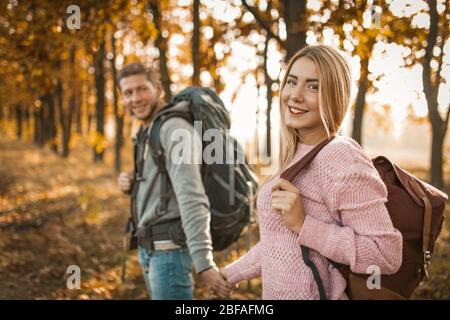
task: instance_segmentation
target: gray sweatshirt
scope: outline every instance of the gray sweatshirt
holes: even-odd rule
[[[197,273],[215,266],[212,253],[212,244],[210,232],[210,221],[209,200],[205,193],[200,171],[202,154],[201,149],[201,139],[199,135],[194,129],[193,125],[182,118],[175,117],[169,119],[163,123],[160,133],[160,139],[166,158],[166,168],[172,184],[167,209],[167,213],[160,217],[156,215],[160,202],[160,178],[157,166],[153,160],[150,150],[148,150],[143,170],[143,176],[145,180],[141,181],[137,195],[137,210],[140,227],[156,224],[165,221],[180,217],[186,237],[186,242]],[[192,159],[188,163],[180,162],[179,155]],[[186,139],[190,140],[190,148],[183,148]],[[148,194],[149,200],[143,209],[144,199]],[[177,107],[182,109],[187,106],[182,102]],[[193,151],[194,146],[199,149]],[[182,154],[181,150],[187,153]]]

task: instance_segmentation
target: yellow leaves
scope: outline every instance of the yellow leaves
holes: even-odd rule
[[[153,22],[149,24],[148,27],[150,35],[151,40],[152,39],[156,39],[158,35],[158,31],[159,32],[154,23]]]
[[[386,25],[381,31],[382,31],[382,33],[385,37],[389,39],[393,38],[395,34],[392,31],[390,27]]]
[[[71,150],[75,148],[82,139],[82,137],[79,133],[75,132],[73,132],[71,138],[69,142],[69,149]]]
[[[88,144],[93,147],[95,148],[95,152],[98,154],[105,150],[106,148],[106,140],[105,136],[100,133],[96,131],[92,131],[89,135],[88,140]]]
[[[84,222],[87,224],[94,224],[100,222],[101,212],[101,206],[98,201],[93,195],[97,191],[89,187],[84,190],[78,199],[79,204],[81,208],[82,212],[86,214],[84,217]]]
[[[369,39],[375,39],[380,33],[380,29],[376,28],[374,28],[366,30],[366,34],[367,33]]]
[[[50,29],[52,31],[50,32],[56,33],[60,33],[62,30],[62,28],[58,25],[52,25]]]
[[[88,224],[94,224],[98,222],[100,215],[100,213],[99,206],[95,204],[93,205],[92,205],[88,213],[85,218],[85,222]]]
[[[29,24],[23,21],[17,23],[16,28],[17,34],[21,34],[27,29],[28,25]]]
[[[408,29],[406,28],[410,28],[410,25],[405,23],[404,21],[397,19],[392,22],[392,29],[396,32],[401,34],[405,32]]]
[[[79,201],[80,206],[83,212],[87,212],[88,207],[89,203],[89,196],[85,193],[80,196]]]
[[[43,70],[40,68],[36,68],[32,69],[32,71],[31,76],[34,77],[39,77],[43,75]]]

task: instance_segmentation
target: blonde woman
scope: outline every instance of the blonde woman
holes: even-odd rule
[[[302,259],[300,245],[311,248],[311,258],[317,267],[328,299],[346,299],[346,282],[342,275],[327,259],[346,265],[355,273],[368,273],[372,265],[378,266],[382,274],[393,274],[400,268],[402,257],[402,235],[393,226],[385,206],[387,191],[371,161],[355,141],[337,134],[349,105],[351,90],[351,76],[349,64],[337,50],[330,46],[319,45],[306,47],[298,52],[290,59],[281,87],[281,125],[280,172],[262,187],[258,195],[257,205],[259,217],[260,242],[244,256],[220,271],[231,284],[258,277],[262,277],[263,299],[319,299],[319,291],[311,271]],[[316,146],[330,137],[335,137],[320,152],[311,163],[290,182],[279,178],[282,172],[300,159]]]

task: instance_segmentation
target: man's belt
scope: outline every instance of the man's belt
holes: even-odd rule
[[[181,246],[176,244],[171,240],[163,240],[161,241],[155,241],[153,242],[153,246],[155,251],[159,251],[172,250],[182,248]]]
[[[145,248],[149,251],[162,250],[169,250],[176,249],[181,247],[173,242],[170,236],[169,231],[175,224],[179,222],[179,217],[178,219],[174,219],[153,225],[148,226],[140,228],[138,228],[137,237],[138,235],[138,242],[140,246]]]

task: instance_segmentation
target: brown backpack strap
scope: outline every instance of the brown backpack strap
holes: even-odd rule
[[[315,157],[326,145],[334,139],[334,136],[330,138],[323,141],[312,149],[312,150],[301,159],[293,165],[281,173],[280,178],[286,179],[287,181],[291,182]],[[303,259],[305,264],[309,267],[313,274],[314,279],[318,287],[319,294],[320,300],[327,300],[324,285],[319,273],[315,264],[312,260],[310,256],[310,248],[301,245],[301,250]]]
[[[413,178],[409,182],[410,185],[419,197],[420,197],[424,204],[424,209],[423,232],[422,239],[423,261],[423,265],[425,276],[428,280],[429,277],[428,272],[428,268],[430,263],[431,257],[431,253],[429,247],[431,228],[432,205],[428,197],[419,185]]]
[[[334,139],[334,136],[330,138],[323,141],[312,149],[312,150],[293,165],[291,166],[281,173],[280,178],[286,179],[286,180],[291,182],[300,172],[301,170],[307,166],[324,147],[330,142]]]

